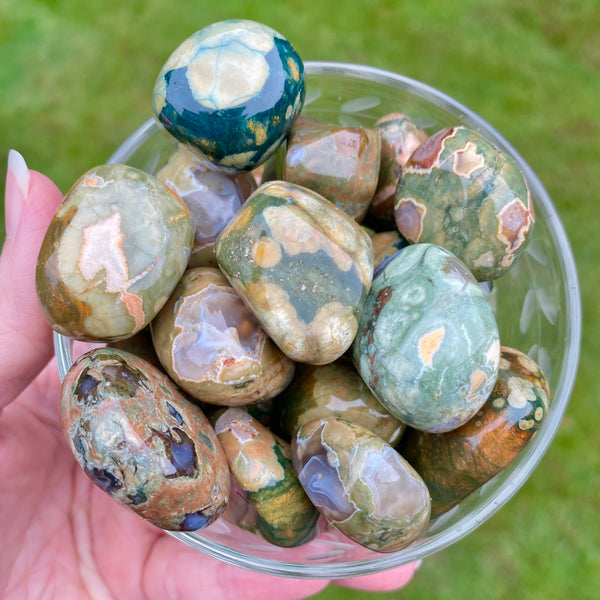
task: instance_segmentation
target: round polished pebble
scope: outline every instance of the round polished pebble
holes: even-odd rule
[[[230,478],[224,453],[210,424],[200,409],[183,398],[166,376],[146,362],[124,351],[112,348],[99,348],[82,355],[71,367],[62,384],[60,399],[60,415],[62,427],[77,461],[91,480],[114,499],[162,529],[188,531],[203,528],[215,520],[225,508],[229,494]]]
[[[194,398],[207,403],[231,406],[248,404],[275,396],[287,386],[293,375],[295,364],[276,347],[219,270],[211,267],[199,267],[186,271],[169,300],[152,323],[152,333],[156,352],[162,364],[173,381]]]
[[[380,158],[380,145],[379,138],[373,130],[357,127],[334,127],[313,124],[303,118],[299,125],[295,124],[288,139],[283,178],[287,181],[309,188],[332,202],[339,208],[359,222],[363,219],[375,192],[379,170]]]
[[[310,421],[319,418],[323,419],[338,417],[363,426],[392,445],[397,444],[405,426],[385,409],[368,388],[350,361],[342,358],[330,364],[321,366],[298,364],[294,378],[290,384],[277,400],[281,408],[281,423],[284,431],[292,438],[301,426]]]
[[[427,134],[422,130],[406,115],[402,113],[395,112],[385,115],[377,120],[374,126],[379,135],[381,142],[381,156],[379,172],[376,190],[368,210],[368,222],[387,229],[395,227],[394,210],[394,201],[397,184],[402,168],[416,148],[427,139]]]
[[[249,172],[230,175],[209,169],[204,161],[194,152],[181,145],[167,163],[157,174],[157,178],[162,181],[179,196],[189,209],[194,229],[194,240],[189,263],[189,267],[208,266],[217,266],[214,250],[216,238],[223,228],[236,213],[247,198],[257,187],[253,176]]]
[[[484,292],[463,264],[448,251],[432,244],[416,244],[404,248],[383,265],[374,280],[359,325],[359,331],[353,345],[353,358],[359,372],[381,403],[394,415],[411,427],[432,432],[448,431],[459,427],[478,411],[492,391],[498,370],[500,344],[495,317]]]
[[[395,218],[399,231],[411,242],[433,243],[445,248],[461,259],[479,281],[491,280],[505,273],[525,247],[534,223],[534,211],[532,199],[524,176],[514,159],[476,132],[464,127],[451,127],[434,134],[413,153],[405,166],[398,184],[395,200]]]
[[[384,232],[374,233],[371,237],[374,250],[374,265],[375,269],[390,257],[394,255],[399,250],[405,247],[409,244],[405,238],[397,231],[386,231]]]
[[[313,503],[328,521],[355,542],[377,552],[392,552],[406,547],[419,536],[429,521],[430,509],[430,498],[426,487],[419,475],[391,446],[365,428],[341,419],[316,419],[302,426],[292,442],[293,461],[300,481]]]
[[[231,472],[258,513],[258,526],[265,539],[278,546],[293,547],[311,540],[316,533],[315,525],[318,518],[318,512],[311,503],[299,482],[292,465],[289,444],[279,439],[241,408],[229,408],[220,414],[215,423],[215,430],[225,452]]]
[[[431,434],[414,430],[408,430],[398,449],[424,479],[430,491],[432,502],[432,517],[445,512],[508,466],[531,440],[539,428],[548,410],[550,393],[546,379],[536,363],[520,351],[506,347],[501,347],[499,374],[492,393],[482,408],[473,418],[456,430],[441,434]]]
[[[294,360],[314,364],[325,364],[338,358],[349,348],[356,333],[358,321],[372,279],[373,265],[372,243],[367,233],[342,211],[311,190],[287,182],[275,181],[262,185],[246,202],[218,238],[216,248],[217,262],[239,295],[243,298],[268,334],[285,354]]]
[[[77,339],[110,341],[130,337],[145,327],[154,317],[167,300],[187,265],[193,238],[193,229],[188,210],[178,197],[174,195],[155,177],[129,166],[108,164],[91,169],[76,182],[59,206],[48,228],[38,257],[36,279],[39,300],[47,319],[55,331]]]
[[[185,40],[171,55],[160,72],[154,89],[153,104],[154,115],[168,133],[181,142],[192,147],[217,168],[229,172],[252,170],[270,157],[286,136],[304,101],[304,69],[302,61],[290,43],[276,31],[262,24],[247,20],[226,20],[206,27]]]

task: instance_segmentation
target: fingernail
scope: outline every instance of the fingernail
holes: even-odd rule
[[[11,149],[8,155],[7,175],[5,191],[5,217],[6,235],[7,239],[12,238],[15,234],[19,224],[23,208],[27,201],[29,193],[30,176],[28,168],[22,155],[18,152]]]

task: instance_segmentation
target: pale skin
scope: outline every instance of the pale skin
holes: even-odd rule
[[[44,233],[62,196],[57,187],[42,174],[27,169],[20,155],[8,172],[6,187],[6,213],[7,235],[0,258],[0,431],[0,597],[4,600],[56,599],[65,600],[235,599],[252,600],[276,597],[280,600],[306,598],[323,589],[330,582],[322,580],[284,580],[278,577],[261,575],[226,564],[189,548],[116,503],[90,481],[75,461],[60,428],[57,405],[60,382],[53,354],[51,330],[39,308],[35,288],[35,263]],[[337,581],[340,585],[373,591],[385,591],[400,588],[409,581],[415,568],[414,564],[371,576]]]

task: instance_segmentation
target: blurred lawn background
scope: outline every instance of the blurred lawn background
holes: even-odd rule
[[[581,281],[585,324],[578,382],[559,434],[534,475],[505,508],[468,537],[425,561],[412,583],[405,590],[379,595],[330,587],[317,597],[321,600],[380,598],[427,599],[591,599],[600,597],[600,531],[597,508],[600,489],[598,381],[600,260],[598,207],[600,163],[600,7],[597,0],[405,0],[356,0],[345,3],[298,0],[293,3],[234,0],[205,1],[161,0],[0,0],[0,181],[4,181],[8,148],[20,150],[30,167],[50,175],[64,191],[87,169],[104,162],[121,141],[150,115],[151,92],[160,67],[177,45],[193,32],[212,22],[228,18],[249,18],[266,23],[286,35],[305,59],[365,63],[414,77],[457,98],[494,125],[513,144],[541,178],[558,208],[574,249]]]

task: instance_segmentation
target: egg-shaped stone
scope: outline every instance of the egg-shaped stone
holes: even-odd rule
[[[357,221],[362,221],[373,197],[377,184],[380,160],[380,143],[378,135],[373,130],[359,127],[334,127],[321,124],[315,124],[305,119],[299,119],[299,124],[295,124],[288,139],[285,160],[283,178],[287,181],[306,187],[326,198]]]
[[[289,547],[297,546],[311,540],[316,533],[315,527],[319,514],[310,501],[299,482],[291,461],[290,445],[278,438],[243,409],[234,407],[223,411],[215,421],[215,430],[225,452],[231,472],[258,514],[258,527],[265,539],[278,546]]]
[[[176,193],[188,207],[194,228],[194,241],[189,262],[189,267],[208,266],[217,266],[214,250],[215,242],[219,233],[237,212],[248,197],[257,187],[254,177],[249,173],[228,174],[209,169],[206,163],[196,153],[181,145],[168,162],[157,174],[157,178]]]
[[[225,456],[211,425],[198,407],[184,399],[167,377],[148,363],[124,351],[112,348],[99,348],[86,353],[72,365],[63,382],[60,397],[60,416],[62,427],[76,459],[91,480],[118,502],[160,528],[187,531],[203,528],[215,520],[225,509],[229,495],[230,477]]]
[[[548,384],[538,365],[528,356],[517,350],[502,346],[498,377],[493,390],[487,401],[476,415],[458,429],[440,434],[434,434],[413,430],[407,431],[399,446],[399,450],[426,482],[432,498],[432,517],[446,512],[505,468],[513,461],[534,436],[547,414],[550,394]]]
[[[355,542],[377,552],[392,552],[406,547],[421,534],[429,521],[430,499],[428,491],[421,477],[390,445],[363,427],[338,418],[313,420],[301,426],[292,442],[292,458],[300,481],[312,502],[330,523]]]
[[[500,345],[496,320],[485,293],[461,261],[446,250],[431,244],[415,244],[402,249],[381,266],[374,279],[359,325],[359,330],[353,345],[353,359],[360,374],[382,404],[403,422],[416,429],[434,432],[449,431],[462,425],[478,411],[492,391],[498,371]]]
[[[534,223],[534,207],[525,177],[514,159],[477,132],[461,126],[443,129],[432,136],[417,148],[404,166],[395,197],[395,218],[399,231],[411,242],[433,243],[447,249],[465,263],[478,281],[492,280],[506,272],[525,248]]]
[[[179,141],[194,148],[217,169],[229,172],[252,170],[270,157],[286,136],[304,101],[304,68],[301,59],[291,44],[280,34],[266,25],[247,20],[226,20],[207,26],[184,41],[171,55],[160,72],[155,85],[153,97],[153,110],[156,118],[169,134]]]
[[[284,430],[292,438],[301,426],[310,421],[319,418],[323,419],[338,417],[360,425],[371,431],[392,445],[397,443],[405,427],[400,421],[386,410],[368,388],[350,361],[343,358],[322,366],[298,364],[295,375],[291,383],[277,399],[281,412],[281,424]]]
[[[131,166],[108,164],[91,169],[76,182],[60,204],[47,230],[38,256],[36,276],[37,293],[45,315],[54,330],[77,339],[110,341],[130,337],[145,327],[164,305],[187,266],[193,239],[193,229],[188,210],[178,197],[173,194],[156,178]]]
[[[376,190],[368,209],[367,221],[376,226],[388,229],[395,227],[394,210],[394,201],[397,184],[402,168],[416,148],[428,137],[426,133],[416,125],[410,117],[402,113],[394,112],[384,115],[375,122],[374,128],[379,135],[381,147],[380,154],[380,164]]]
[[[210,267],[198,267],[186,271],[168,301],[152,323],[152,335],[156,352],[167,373],[179,387],[196,399],[207,403],[231,406],[248,404],[275,396],[287,386],[294,374],[294,363],[276,347],[220,271]]]
[[[287,182],[275,181],[260,185],[217,239],[216,252],[218,264],[269,335],[284,353],[294,360],[314,364],[325,364],[338,358],[349,348],[356,333],[358,322],[371,281],[373,269],[373,250],[369,235],[345,213],[311,190]]]

